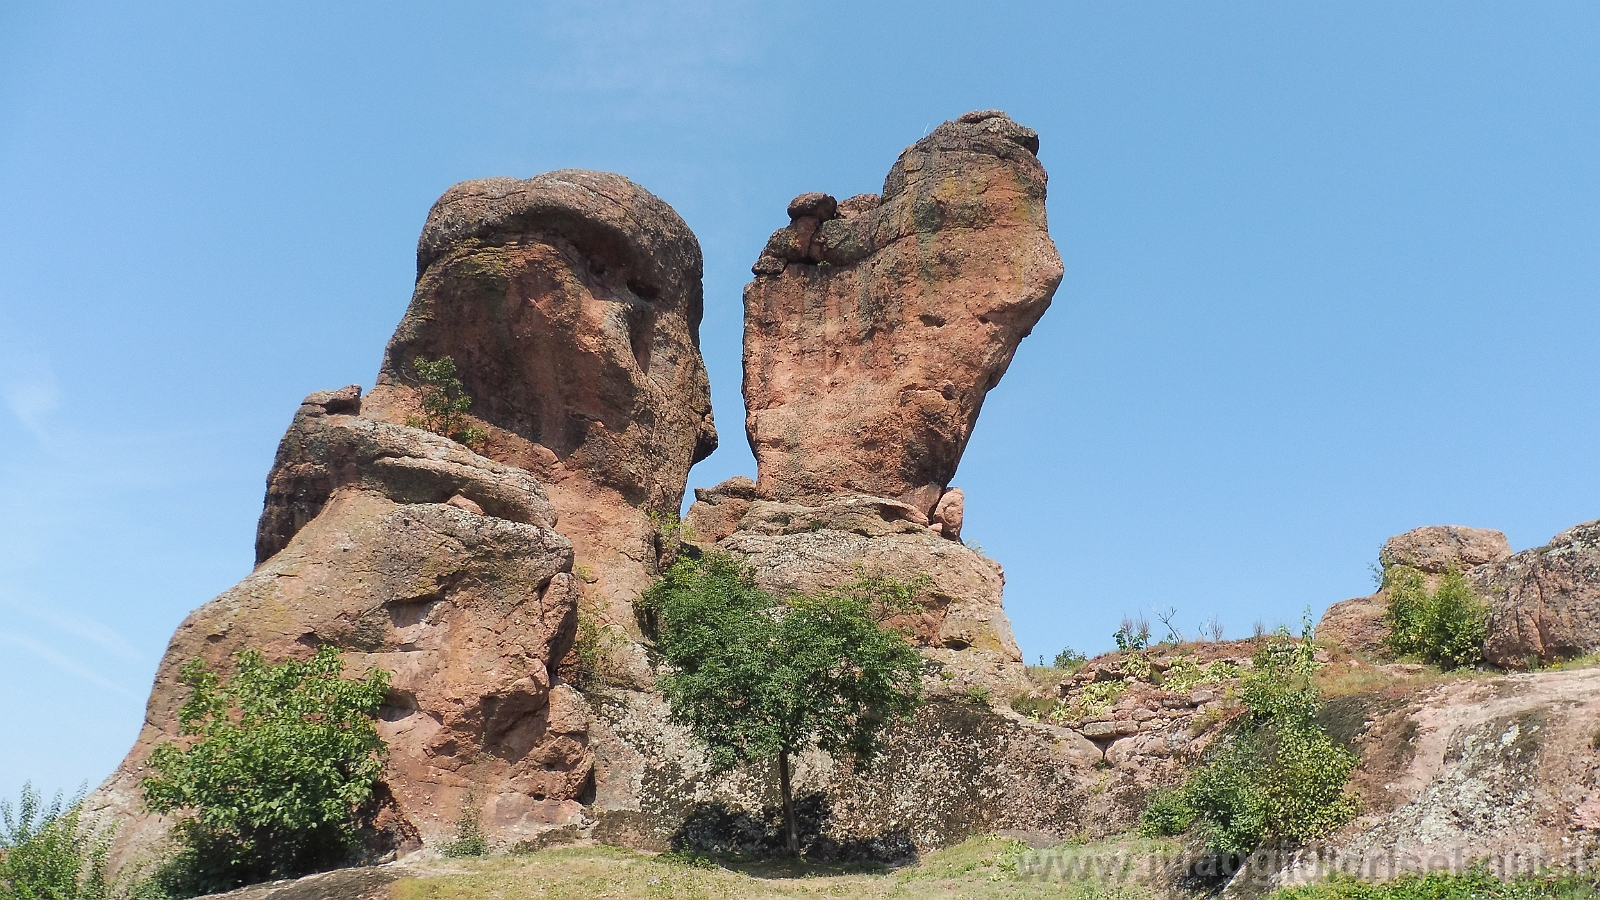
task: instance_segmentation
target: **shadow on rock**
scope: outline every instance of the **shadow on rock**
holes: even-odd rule
[[[732,807],[721,801],[697,805],[669,840],[674,850],[755,858],[781,856],[785,851],[785,836],[781,805],[768,805],[756,810]],[[872,835],[839,835],[831,833],[832,809],[826,794],[814,793],[795,798],[795,806],[802,854],[810,861],[895,863],[908,861],[916,856],[917,848],[906,830],[896,828]]]

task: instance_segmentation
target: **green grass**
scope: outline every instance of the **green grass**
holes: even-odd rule
[[[1551,877],[1526,876],[1503,882],[1482,869],[1458,874],[1436,873],[1425,875],[1403,875],[1382,883],[1361,882],[1353,878],[1339,877],[1324,883],[1284,889],[1270,895],[1269,900],[1594,900],[1600,895],[1595,878],[1585,879],[1577,876]]]
[[[927,855],[910,866],[814,863],[803,860],[744,861],[675,853],[654,855],[611,847],[568,847],[481,860],[440,860],[428,865],[433,871],[398,882],[393,891],[394,900],[465,900],[488,897],[504,900],[583,900],[605,897],[663,900],[757,900],[785,898],[929,898],[933,900],[1033,900],[1037,898],[1068,898],[1072,900],[1153,900],[1155,894],[1142,878],[1161,867],[1138,865],[1145,858],[1170,858],[1175,846],[1143,840],[1123,840],[1037,852],[1020,842],[984,835]],[[1084,872],[1107,872],[1100,859],[1114,859],[1109,877],[1085,877]],[[1052,859],[1075,861],[1073,865],[1047,864]]]

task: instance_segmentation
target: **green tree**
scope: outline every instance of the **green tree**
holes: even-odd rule
[[[838,589],[781,601],[756,587],[753,572],[733,556],[712,552],[699,559],[680,559],[641,599],[658,627],[657,647],[673,670],[659,681],[674,716],[708,747],[712,766],[720,771],[751,761],[776,757],[789,853],[800,852],[791,783],[790,757],[811,747],[871,760],[884,725],[911,716],[919,700],[922,659],[901,634],[877,623],[880,616],[907,607],[919,588],[870,574]]]
[[[457,375],[456,365],[452,357],[447,355],[433,362],[419,356],[413,360],[413,368],[420,385],[420,399],[423,410],[423,416],[408,418],[408,426],[424,429],[459,442],[473,449],[481,446],[488,437],[484,431],[467,424],[466,414],[470,411],[473,402]]]
[[[156,878],[171,894],[187,896],[229,889],[245,884],[305,874],[346,861],[354,845],[357,809],[372,797],[385,750],[372,721],[387,692],[388,673],[373,669],[360,680],[343,678],[341,651],[324,646],[309,660],[268,665],[257,650],[237,654],[234,675],[225,679],[197,659],[184,666],[180,680],[193,691],[179,713],[180,735],[189,740],[157,746],[148,763],[155,773],[141,783],[146,802],[154,812],[180,814],[176,828],[177,854],[158,871]]]
[[[0,800],[0,900],[104,900],[111,894],[106,875],[109,835],[96,832],[81,822],[81,793],[66,805],[59,791],[47,805],[29,782],[23,786],[18,806]]]

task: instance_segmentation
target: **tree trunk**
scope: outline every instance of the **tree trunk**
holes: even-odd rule
[[[788,752],[780,749],[778,760],[783,809],[787,836],[787,850],[790,856],[798,856],[800,852],[797,823],[792,794]]]

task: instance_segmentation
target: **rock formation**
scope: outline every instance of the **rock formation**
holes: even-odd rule
[[[431,209],[418,244],[418,282],[411,304],[385,352],[377,383],[363,405],[366,416],[400,424],[420,411],[413,360],[452,356],[472,404],[471,421],[488,434],[483,455],[528,470],[545,486],[583,571],[595,580],[587,592],[615,623],[631,622],[631,602],[654,575],[654,536],[646,513],[677,514],[690,466],[716,447],[707,377],[697,344],[703,302],[701,252],[692,231],[666,203],[620,175],[563,169],[526,180],[495,178],[461,183],[448,190]]]
[[[1559,534],[1548,545],[1513,554],[1502,532],[1450,526],[1421,527],[1388,540],[1379,555],[1384,566],[1403,565],[1421,571],[1429,588],[1434,588],[1446,572],[1459,572],[1489,605],[1488,632],[1484,650],[1486,661],[1510,670],[1577,657],[1600,650],[1600,525],[1600,521],[1578,525]],[[1344,601],[1329,608],[1318,627],[1319,639],[1359,653],[1381,653],[1389,630],[1384,618],[1390,601],[1386,589],[1373,595]]]
[[[488,828],[510,840],[577,818],[593,764],[586,742],[587,715],[580,697],[553,674],[572,642],[578,604],[570,543],[552,529],[557,518],[538,482],[522,470],[478,456],[453,441],[415,429],[360,417],[358,387],[308,396],[278,448],[257,545],[268,556],[244,581],[191,614],[175,634],[158,670],[141,734],[122,766],[90,801],[93,808],[115,810],[124,822],[117,835],[122,861],[155,848],[166,822],[143,814],[138,785],[151,749],[176,738],[176,713],[187,696],[177,677],[184,663],[197,658],[226,671],[233,653],[255,647],[270,660],[306,657],[325,644],[343,648],[352,674],[376,666],[392,673],[391,690],[377,725],[389,748],[380,807],[370,811],[376,849],[406,849],[449,838],[469,794],[475,794]]]
[[[379,732],[389,746],[381,806],[369,812],[377,851],[448,840],[471,792],[491,840],[506,846],[564,826],[593,825],[586,807],[595,786],[589,703],[560,677],[571,659],[580,611],[619,632],[632,620],[631,601],[655,574],[658,541],[650,513],[677,511],[690,465],[715,447],[706,375],[697,345],[702,299],[700,248],[685,224],[665,203],[619,175],[564,170],[525,181],[493,179],[454,186],[432,209],[419,243],[417,292],[386,352],[376,388],[364,399],[356,386],[308,397],[279,446],[256,539],[258,567],[242,583],[194,612],[175,635],[158,672],[142,735],[122,766],[90,802],[129,821],[118,834],[119,861],[154,847],[167,823],[141,813],[137,784],[150,749],[175,735],[180,666],[194,657],[224,666],[235,651],[257,647],[271,660],[307,656],[323,644],[343,648],[354,671],[377,666],[394,673]],[[412,362],[451,356],[471,401],[470,421],[487,434],[481,453],[406,424],[422,411]],[[647,688],[654,678],[635,644],[612,672]]]
[[[1528,665],[1532,661],[1544,664],[1600,651],[1600,521],[1591,521],[1561,532],[1546,546],[1525,551],[1472,568],[1467,576],[1477,590],[1490,599],[1489,632],[1484,651],[1488,661],[1509,668]]]
[[[1390,538],[1380,550],[1379,561],[1382,566],[1401,565],[1421,571],[1429,589],[1436,588],[1441,576],[1448,572],[1464,573],[1476,566],[1505,559],[1512,554],[1505,534],[1497,531],[1456,526],[1427,526]],[[1336,603],[1327,610],[1317,628],[1318,640],[1342,646],[1348,650],[1370,654],[1383,652],[1389,629],[1385,621],[1389,600],[1388,591],[1381,588],[1375,594]]]
[[[943,125],[899,156],[881,194],[837,202],[825,193],[804,194],[789,204],[790,225],[772,236],[745,291],[745,391],[748,436],[758,464],[758,479],[737,478],[698,492],[685,523],[698,546],[737,554],[753,567],[760,586],[780,596],[843,585],[866,571],[922,584],[916,611],[890,621],[907,628],[929,662],[923,688],[930,701],[912,724],[889,735],[887,752],[871,771],[813,752],[797,765],[796,791],[815,805],[804,828],[814,854],[889,857],[997,828],[1075,832],[1091,803],[1096,746],[1071,730],[1029,722],[1005,706],[1030,686],[1003,607],[1001,566],[960,543],[965,498],[949,486],[986,393],[999,381],[1019,343],[1046,310],[1063,270],[1045,227],[1045,172],[1035,155],[1038,136],[998,112],[978,112]],[[621,842],[746,850],[762,848],[776,796],[764,772],[709,779],[698,750],[666,722],[659,697],[618,692],[596,710],[595,745],[621,751],[596,753],[596,836]]]
[[[753,268],[756,277],[745,289],[745,368],[746,430],[758,463],[760,492],[767,500],[811,502],[850,492],[903,500],[928,517],[952,478],[987,392],[999,382],[1020,343],[1047,308],[1064,270],[1046,227],[1044,169],[1037,158],[1038,136],[997,111],[983,111],[945,123],[901,154],[885,181],[881,196],[863,195],[838,203],[826,194],[804,194],[788,205],[790,224],[773,235]]]

